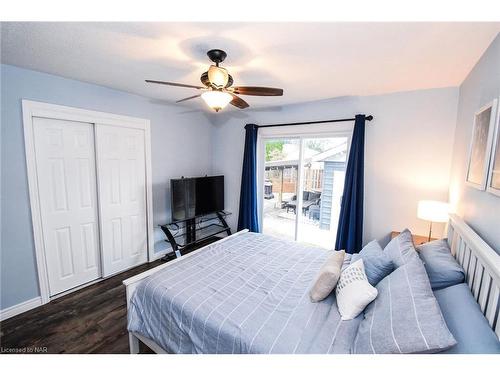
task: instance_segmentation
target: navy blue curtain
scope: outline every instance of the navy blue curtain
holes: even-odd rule
[[[365,115],[356,115],[353,134],[348,161],[346,173],[340,213],[335,246],[336,251],[344,249],[347,253],[356,253],[360,251],[362,247],[363,219],[364,169],[364,149],[365,127]]]
[[[247,124],[245,127],[246,130],[244,155],[241,185],[238,224],[238,231],[244,229],[248,229],[252,232],[260,232],[258,217],[257,188],[257,138],[258,126],[251,124]]]

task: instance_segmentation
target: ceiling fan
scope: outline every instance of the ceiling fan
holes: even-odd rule
[[[283,96],[283,89],[267,87],[243,86],[233,86],[233,79],[226,69],[219,66],[225,59],[228,55],[223,50],[217,49],[212,49],[207,52],[209,59],[216,64],[211,65],[208,70],[201,75],[200,80],[204,86],[200,86],[171,82],[152,80],[146,80],[146,82],[180,87],[192,88],[204,91],[202,94],[195,95],[176,101],[178,103],[200,97],[205,101],[208,106],[217,112],[222,109],[228,104],[230,104],[240,109],[249,107],[248,103],[237,95],[268,96]]]

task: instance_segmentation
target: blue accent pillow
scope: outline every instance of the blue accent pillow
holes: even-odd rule
[[[369,243],[357,254],[353,254],[351,262],[352,263],[362,258],[363,260],[366,276],[370,284],[374,286],[381,280],[394,270],[394,264],[388,255],[384,252],[379,244],[375,239]]]
[[[344,258],[343,265],[342,263],[341,271],[343,271],[345,269],[350,265],[352,257],[352,254],[346,253],[345,252]]]
[[[383,252],[387,254],[394,264],[395,268],[397,268],[405,264],[409,261],[413,259],[418,257],[417,253],[413,244],[412,234],[408,229],[404,229],[399,235],[392,239],[386,247]]]
[[[455,259],[452,254],[447,242],[445,239],[440,239],[423,244],[417,247],[418,253],[424,265],[430,280],[431,286],[433,290],[440,289],[459,284],[465,281],[465,273],[463,269]]]

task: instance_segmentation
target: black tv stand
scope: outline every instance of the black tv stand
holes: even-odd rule
[[[197,217],[162,225],[160,226],[167,238],[167,240],[170,244],[176,257],[183,255],[220,239],[219,235],[224,233],[231,236],[231,230],[225,219],[230,213],[224,211],[221,211],[210,214],[204,215]],[[167,254],[162,260],[169,260],[173,259],[173,255]]]

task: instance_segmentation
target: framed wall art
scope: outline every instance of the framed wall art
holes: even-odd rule
[[[495,123],[493,136],[492,147],[488,176],[487,191],[493,194],[500,196],[500,111],[498,108],[498,99],[497,102],[497,112],[495,118]]]
[[[467,184],[480,190],[485,190],[488,178],[488,170],[490,163],[492,144],[495,126],[497,103],[497,98],[480,109],[475,113],[467,166],[466,180]]]

